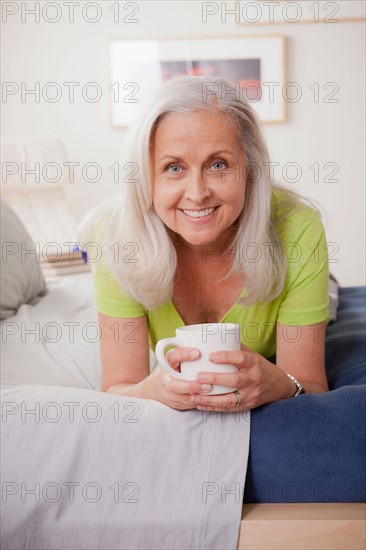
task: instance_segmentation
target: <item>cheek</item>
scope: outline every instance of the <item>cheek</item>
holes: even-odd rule
[[[180,191],[176,185],[172,185],[170,182],[159,181],[161,182],[156,182],[153,192],[153,197],[154,201],[158,201],[162,205],[166,205],[164,206],[170,205],[179,199],[180,195]]]
[[[232,181],[231,184],[221,191],[220,196],[224,201],[228,203],[236,210],[239,209],[240,211],[243,207],[245,199],[245,195],[246,189],[245,182],[238,182]]]
[[[178,201],[178,195],[176,191],[170,187],[163,185],[156,185],[153,194],[153,201],[155,209],[158,214],[165,214],[175,206]]]

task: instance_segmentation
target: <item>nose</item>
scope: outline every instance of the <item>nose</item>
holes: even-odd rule
[[[208,182],[207,181],[200,171],[194,171],[188,176],[185,192],[185,198],[189,200],[193,203],[200,204],[208,197],[210,196],[211,192],[208,186]]]

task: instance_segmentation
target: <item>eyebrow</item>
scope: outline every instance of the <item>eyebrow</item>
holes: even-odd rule
[[[157,162],[160,163],[167,160],[171,160],[182,161],[183,159],[182,157],[178,155],[174,155],[170,154],[171,155],[166,155],[160,158]],[[233,153],[231,151],[227,150],[218,150],[211,154],[207,157],[206,161],[221,154],[227,154],[233,157],[234,157]]]

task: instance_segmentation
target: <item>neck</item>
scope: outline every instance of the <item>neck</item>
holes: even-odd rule
[[[229,242],[223,243],[206,243],[199,245],[192,245],[183,240],[179,235],[174,235],[173,241],[179,258],[183,261],[189,261],[197,264],[209,266],[219,266],[224,270],[229,267],[234,259],[234,255]]]

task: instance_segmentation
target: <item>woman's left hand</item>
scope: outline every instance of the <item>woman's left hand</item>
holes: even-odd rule
[[[264,357],[241,344],[241,351],[222,351],[212,352],[209,356],[210,361],[217,364],[234,364],[239,370],[234,373],[215,373],[203,371],[197,374],[196,378],[200,383],[217,384],[230,387],[236,387],[242,398],[240,405],[237,405],[237,395],[233,392],[221,395],[211,395],[195,394],[191,396],[191,402],[196,404],[198,409],[208,411],[214,411],[233,412],[252,409],[264,404],[293,396],[296,389],[292,381],[282,369],[273,364]]]

